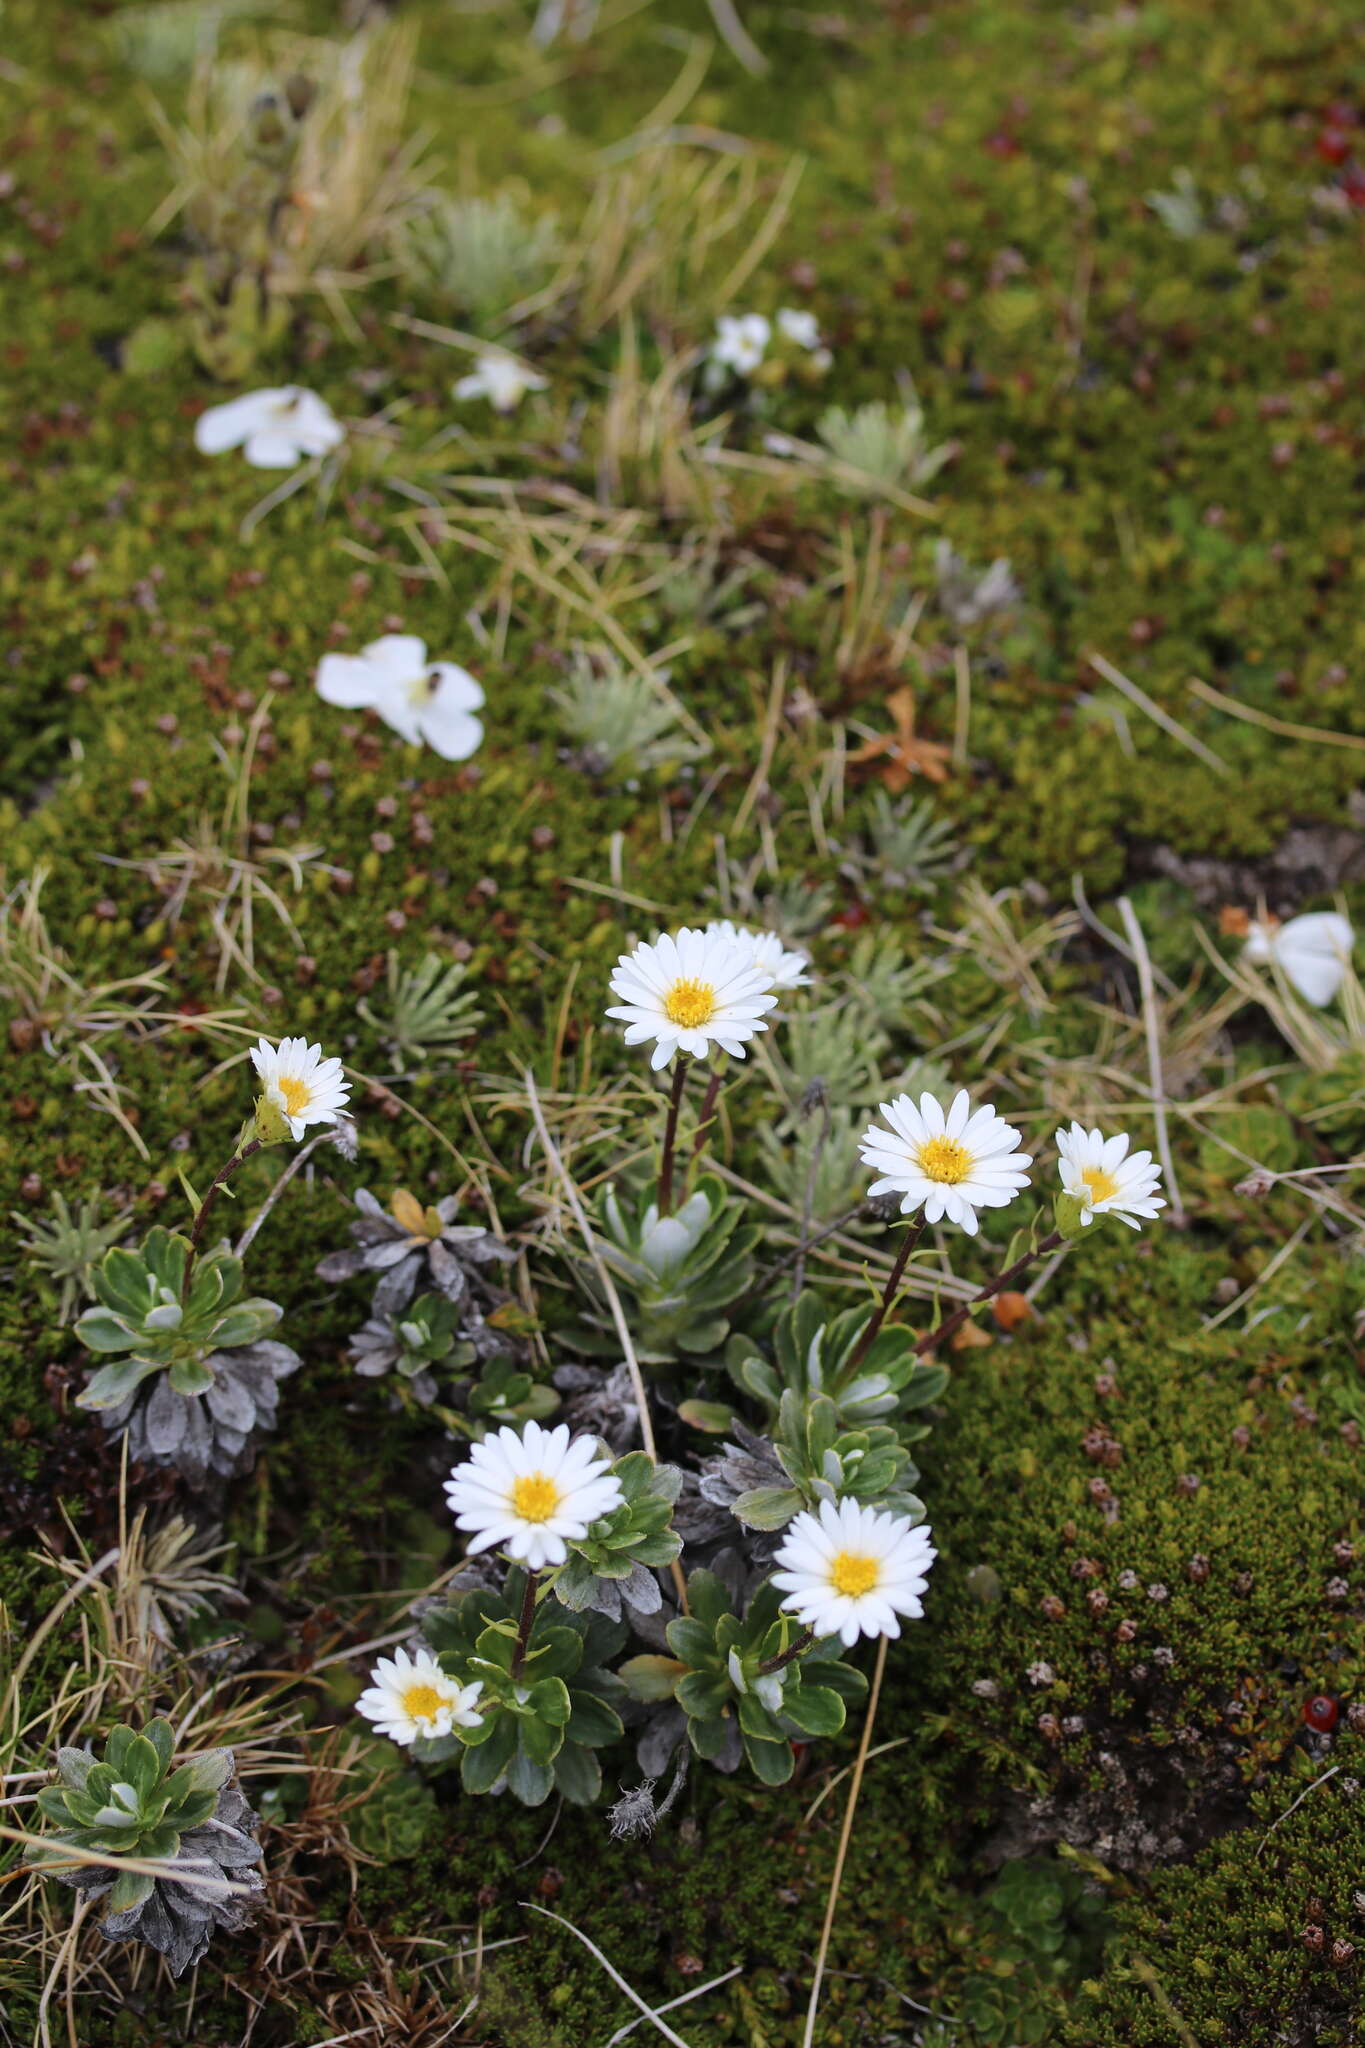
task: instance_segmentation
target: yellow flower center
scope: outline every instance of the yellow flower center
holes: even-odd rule
[[[1081,1170],[1081,1179],[1089,1190],[1093,1204],[1098,1204],[1110,1199],[1119,1192],[1119,1183],[1116,1178],[1099,1168],[1088,1167]]]
[[[967,1178],[972,1169],[973,1157],[960,1142],[945,1135],[939,1135],[928,1140],[919,1148],[918,1161],[920,1170],[927,1179],[942,1184],[955,1185]]]
[[[512,1492],[512,1508],[520,1519],[533,1523],[542,1523],[550,1519],[559,1505],[560,1493],[555,1481],[542,1474],[534,1474],[520,1478],[515,1482]]]
[[[434,1717],[445,1703],[441,1695],[434,1686],[424,1682],[420,1682],[408,1688],[402,1695],[402,1706],[405,1714],[412,1720]]]
[[[841,1550],[835,1555],[830,1567],[830,1580],[835,1590],[841,1594],[856,1598],[865,1594],[875,1587],[880,1576],[880,1564],[876,1558]]]
[[[298,1116],[306,1110],[311,1100],[311,1089],[306,1081],[296,1077],[280,1075],[277,1079],[276,1085],[287,1115]]]
[[[685,1029],[697,1029],[708,1023],[715,1012],[715,990],[710,984],[683,977],[675,982],[669,990],[664,1003],[665,1012],[671,1022]]]

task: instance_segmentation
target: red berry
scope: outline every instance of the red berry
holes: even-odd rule
[[[1324,162],[1334,165],[1341,165],[1351,153],[1351,135],[1344,129],[1335,125],[1327,125],[1320,130],[1316,139],[1317,154]]]
[[[867,905],[859,899],[851,899],[833,919],[831,923],[836,927],[848,930],[858,929],[869,922],[872,914]]]
[[[1302,1712],[1305,1723],[1316,1732],[1328,1735],[1335,1727],[1339,1717],[1338,1703],[1331,1697],[1326,1695],[1316,1695],[1305,1701]]]
[[[1345,168],[1340,182],[1350,204],[1357,208],[1365,207],[1365,167],[1352,163]]]

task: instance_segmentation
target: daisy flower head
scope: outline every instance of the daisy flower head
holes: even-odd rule
[[[845,1497],[840,1503],[821,1501],[817,1512],[802,1511],[790,1524],[777,1554],[773,1583],[786,1592],[782,1605],[819,1636],[838,1634],[847,1648],[862,1635],[900,1635],[898,1615],[919,1619],[929,1570],[936,1556],[928,1526],[915,1526],[907,1519]]]
[[[1080,1204],[1080,1223],[1086,1227],[1098,1217],[1113,1214],[1136,1230],[1141,1228],[1141,1219],[1153,1219],[1166,1204],[1159,1192],[1160,1170],[1147,1150],[1129,1153],[1130,1138],[1126,1132],[1107,1138],[1099,1128],[1086,1129],[1074,1120],[1069,1130],[1059,1129],[1056,1134],[1059,1173],[1064,1193]]]
[[[257,390],[206,410],[195,423],[194,444],[201,453],[214,454],[241,447],[248,463],[261,468],[292,468],[305,459],[326,455],[345,439],[345,430],[318,394],[296,386]]]
[[[862,1161],[881,1176],[869,1188],[869,1195],[900,1194],[903,1215],[922,1208],[929,1225],[944,1219],[973,1236],[978,1231],[977,1209],[1003,1207],[1027,1185],[1031,1157],[1017,1150],[1020,1132],[1003,1121],[989,1104],[972,1113],[968,1092],[960,1089],[946,1110],[929,1092],[921,1095],[918,1106],[905,1093],[880,1109],[890,1129],[874,1124],[867,1129],[860,1146]]]
[[[456,663],[428,661],[425,641],[415,635],[387,634],[365,646],[357,656],[330,652],[319,662],[315,688],[324,702],[346,709],[372,709],[409,744],[425,744],[447,760],[465,760],[479,748],[485,727],[475,714],[484,704],[484,692],[474,677]]]
[[[805,971],[811,964],[809,956],[798,950],[788,950],[778,933],[767,930],[758,931],[734,924],[731,920],[713,920],[706,928],[706,938],[728,940],[747,952],[753,965],[768,974],[771,987],[781,992],[809,985],[811,978]]]
[[[546,389],[548,379],[532,371],[512,355],[488,352],[477,355],[473,372],[456,382],[453,389],[456,400],[486,399],[496,413],[507,414],[516,409],[527,392]]]
[[[335,1125],[340,1122],[351,1091],[338,1058],[324,1058],[319,1044],[309,1045],[305,1037],[284,1038],[274,1047],[263,1037],[249,1055],[261,1083],[261,1099],[286,1122],[291,1137],[300,1140],[309,1124]]]
[[[1302,914],[1283,923],[1254,921],[1248,926],[1245,957],[1255,965],[1276,965],[1297,992],[1314,1007],[1324,1008],[1335,999],[1350,964],[1354,941],[1353,927],[1343,915],[1332,912]]]
[[[625,1497],[607,1458],[599,1456],[597,1439],[587,1435],[572,1437],[566,1424],[548,1431],[532,1419],[521,1433],[505,1425],[473,1446],[469,1460],[453,1469],[444,1491],[459,1528],[471,1533],[470,1554],[499,1546],[531,1571],[566,1562],[566,1540],[583,1539],[591,1523],[613,1511]]]
[[[443,1672],[430,1651],[420,1647],[414,1656],[401,1647],[392,1658],[380,1658],[371,1672],[371,1685],[357,1700],[357,1711],[375,1726],[376,1731],[403,1746],[448,1735],[457,1727],[474,1728],[480,1720],[477,1703],[482,1690],[482,1680],[465,1686]]]
[[[815,352],[821,348],[821,335],[816,317],[811,311],[789,308],[780,308],[777,314],[777,327],[782,337],[808,352]]]
[[[655,1041],[650,1064],[656,1071],[669,1064],[678,1052],[705,1060],[715,1045],[736,1057],[745,1057],[744,1045],[759,1031],[768,1029],[763,1014],[775,1006],[771,975],[755,963],[746,948],[733,939],[685,927],[675,934],[663,934],[621,956],[610,980],[610,992],[619,999],[605,1014],[626,1024],[626,1045]]]

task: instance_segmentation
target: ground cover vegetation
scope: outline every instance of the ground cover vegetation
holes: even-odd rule
[[[1365,1899],[1363,1576],[1365,998],[1352,956],[1362,897],[1361,323],[1365,68],[1349,7],[852,5],[834,14],[730,0],[290,0],[5,0],[0,265],[6,275],[0,972],[6,1038],[0,1370],[0,2040],[52,2044],[439,2042],[569,2048],[662,2036],[694,2048],[1357,2043]]]

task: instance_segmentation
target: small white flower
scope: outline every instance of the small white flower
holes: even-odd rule
[[[339,1058],[324,1058],[319,1044],[309,1045],[305,1037],[285,1038],[274,1047],[263,1036],[249,1055],[260,1079],[263,1097],[286,1118],[293,1138],[300,1139],[309,1124],[338,1124],[350,1093]]]
[[[473,372],[454,385],[454,395],[458,400],[487,399],[497,413],[506,414],[516,409],[527,392],[546,388],[548,380],[529,369],[513,356],[491,352],[478,355]]]
[[[923,1614],[922,1596],[935,1555],[928,1526],[914,1526],[909,1520],[846,1498],[838,1504],[821,1500],[817,1514],[803,1510],[790,1525],[777,1552],[773,1583],[787,1592],[782,1604],[821,1637],[837,1633],[846,1647],[862,1635],[900,1635],[898,1614],[917,1619]]]
[[[204,454],[217,454],[241,446],[250,465],[263,468],[291,468],[306,458],[324,456],[341,443],[346,432],[323,400],[314,393],[297,386],[261,389],[208,409],[197,419],[194,435],[196,448]]]
[[[610,992],[621,1000],[605,1013],[626,1023],[625,1041],[630,1046],[654,1040],[651,1065],[656,1071],[669,1063],[679,1051],[699,1059],[708,1057],[714,1044],[736,1057],[745,1057],[744,1043],[766,1027],[763,1014],[775,1006],[770,974],[755,965],[743,945],[701,930],[685,928],[674,934],[663,934],[620,958],[610,981]]]
[[[759,313],[738,316],[720,315],[716,323],[716,334],[709,352],[709,360],[718,367],[732,371],[737,376],[747,378],[761,365],[771,336],[770,322]]]
[[[1247,959],[1257,965],[1276,964],[1295,990],[1315,1007],[1325,1007],[1336,998],[1351,959],[1355,936],[1348,920],[1337,912],[1305,913],[1279,925],[1254,921],[1250,925],[1245,950]]]
[[[1147,1150],[1129,1154],[1129,1134],[1120,1133],[1108,1138],[1098,1129],[1087,1130],[1074,1120],[1069,1131],[1061,1128],[1055,1133],[1063,1192],[1081,1202],[1081,1223],[1087,1226],[1098,1216],[1112,1214],[1139,1230],[1141,1218],[1152,1219],[1167,1204],[1159,1193],[1160,1171]]]
[[[783,337],[804,350],[814,353],[821,349],[821,335],[815,315],[808,311],[782,307],[776,317],[778,330]]]
[[[931,1094],[923,1093],[917,1108],[907,1094],[880,1108],[891,1129],[870,1125],[861,1142],[861,1159],[882,1176],[868,1189],[871,1196],[900,1193],[902,1214],[909,1214],[923,1205],[925,1220],[932,1225],[945,1218],[971,1235],[978,1231],[976,1209],[1002,1207],[1026,1186],[1030,1156],[1016,1150],[1020,1135],[988,1105],[972,1113],[967,1091],[958,1091],[947,1111]]]
[[[476,751],[483,737],[483,723],[473,714],[484,704],[484,694],[476,679],[456,663],[428,661],[425,642],[413,635],[386,635],[367,645],[359,655],[327,654],[320,661],[316,678],[317,693],[327,703],[346,709],[372,709],[408,743],[427,745],[447,760],[464,760]]]
[[[783,991],[809,985],[811,977],[804,971],[810,966],[809,956],[797,950],[787,950],[778,934],[767,930],[758,931],[734,924],[731,920],[713,920],[706,928],[706,938],[728,940],[746,952],[752,964],[768,975],[772,988]]]
[[[469,1728],[478,1725],[480,1717],[477,1706],[483,1682],[463,1685],[443,1672],[429,1651],[420,1647],[414,1657],[401,1647],[392,1659],[380,1658],[371,1673],[372,1684],[357,1700],[357,1711],[375,1725],[376,1731],[403,1746],[448,1735],[457,1726]]]
[[[521,1434],[506,1425],[473,1446],[469,1460],[454,1469],[444,1491],[459,1528],[474,1534],[468,1550],[473,1554],[499,1545],[530,1570],[566,1562],[566,1539],[582,1539],[593,1521],[612,1512],[623,1499],[621,1486],[591,1435],[572,1437],[566,1424],[549,1431],[530,1420]]]

